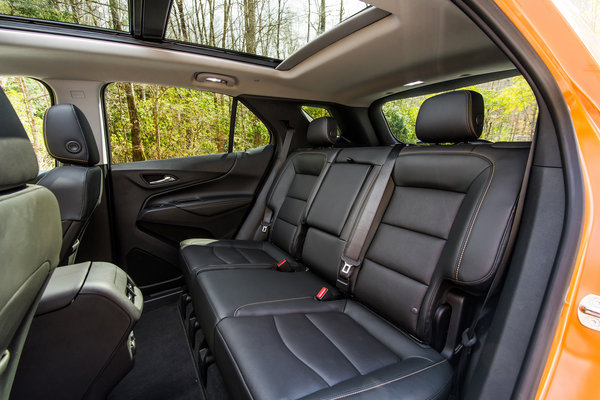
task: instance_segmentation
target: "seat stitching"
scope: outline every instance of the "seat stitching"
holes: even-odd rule
[[[297,355],[295,353],[286,342],[283,338],[283,336],[280,331],[277,324],[276,316],[272,316],[275,328],[276,331],[281,341],[288,351],[303,364],[305,365],[315,374],[329,387],[331,387],[331,385],[314,369],[304,361]]]
[[[443,237],[432,234],[415,229],[391,223],[381,221],[379,225],[385,225],[396,228],[408,231],[422,235],[423,235],[436,239],[447,241],[449,239]]]
[[[303,314],[309,322],[325,337],[352,366],[356,371],[359,375],[362,375],[355,364],[351,361],[333,341],[325,334],[307,314]]]
[[[236,308],[236,309],[233,314],[234,317],[237,316],[237,312],[243,308],[246,307],[254,305],[265,304],[281,302],[288,301],[306,299],[311,299],[314,297],[310,296],[306,296],[302,297],[290,298],[283,299],[271,300],[255,302],[242,305]]]
[[[448,360],[444,359],[436,363],[418,370],[391,380],[386,381],[373,386],[360,389],[353,392],[344,394],[337,396],[328,398],[327,400],[336,400],[350,396],[351,396],[375,389],[403,379],[420,373],[437,366],[447,361]]]
[[[472,221],[471,222],[465,241],[462,248],[461,252],[456,269],[455,278],[459,281],[459,273],[460,267],[462,263],[463,256],[471,236],[472,230],[477,219],[482,205],[485,198],[488,192],[492,182],[494,178],[495,168],[495,163],[491,160],[492,164],[492,169],[490,178],[489,178],[487,186],[480,200]]]

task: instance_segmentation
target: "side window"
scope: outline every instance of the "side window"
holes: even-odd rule
[[[332,116],[328,109],[324,107],[308,105],[304,105],[301,107],[304,114],[306,118],[310,121],[322,117],[330,117]]]
[[[519,76],[466,87],[464,89],[473,90],[482,94],[485,106],[485,122],[481,138],[492,142],[505,141],[511,142],[518,141],[531,141],[534,132],[537,118],[538,108],[533,92],[523,77]],[[416,119],[420,106],[426,99],[436,94],[426,95],[389,101],[383,105],[382,110],[391,132],[398,141],[415,145],[418,141],[415,132]]]
[[[192,89],[145,84],[137,84],[126,82],[108,84],[105,90],[105,109],[113,163],[122,163],[149,160],[166,159],[227,152],[232,112],[233,98],[226,95]],[[234,139],[234,151],[241,151],[268,144],[270,139],[269,132],[262,122],[247,108],[238,101]]]
[[[18,115],[33,145],[37,158],[40,171],[46,171],[55,168],[55,161],[48,153],[45,146],[43,132],[43,120],[45,112],[52,104],[52,99],[47,87],[35,79],[19,76],[0,76],[0,84]]]

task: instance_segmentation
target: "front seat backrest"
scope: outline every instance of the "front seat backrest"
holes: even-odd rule
[[[47,149],[50,155],[63,164],[71,164],[51,169],[37,184],[47,187],[53,192],[59,202],[62,223],[63,237],[63,243],[60,255],[61,265],[70,264],[74,262],[79,242],[94,210],[100,202],[103,185],[102,169],[94,165],[99,162],[99,155],[93,133],[87,119],[80,109],[71,104],[62,104],[53,106],[47,110],[44,119],[44,137]]]
[[[58,264],[62,236],[61,232],[59,208],[56,200],[52,193],[44,187],[25,184],[37,176],[38,166],[34,150],[20,121],[4,92],[0,89],[0,400],[8,398],[21,351],[42,290],[51,272]]]

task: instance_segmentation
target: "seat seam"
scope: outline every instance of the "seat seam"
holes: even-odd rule
[[[247,382],[239,365],[230,348],[217,325],[215,326],[216,333],[220,337],[225,349],[233,362],[238,373],[247,392],[253,400],[254,397]]]
[[[492,182],[494,178],[495,170],[495,163],[491,159],[487,159],[492,163],[491,165],[492,169],[490,178],[489,178],[487,186],[480,200],[477,208],[473,218],[470,224],[468,232],[459,257],[455,274],[455,278],[458,282],[459,278],[459,273],[465,251],[471,236],[472,230],[478,217],[481,208],[486,197]]]
[[[237,316],[237,312],[243,308],[254,305],[265,304],[282,302],[287,301],[299,300],[306,299],[311,299],[314,297],[310,296],[305,296],[303,297],[289,298],[273,300],[254,302],[242,305],[236,308],[233,314],[234,318],[235,317]]]
[[[272,316],[274,325],[276,332],[286,349],[297,359],[308,368],[324,382],[327,386],[327,387],[331,387],[331,385],[313,368],[304,361],[297,355],[296,355],[285,341],[277,325],[276,316]]]
[[[362,376],[362,374],[357,367],[342,351],[316,324],[308,315],[309,314],[304,314],[304,315],[309,322],[326,338],[338,351],[350,364],[355,369],[358,374]]]
[[[444,359],[434,364],[428,366],[421,369],[387,381],[379,384],[368,387],[361,388],[352,392],[332,397],[331,397],[326,400],[336,400],[347,397],[366,392],[398,381],[423,372],[427,370],[442,364],[448,360]]]
[[[419,234],[446,241],[449,239],[447,238],[446,238],[431,234],[414,229],[403,226],[381,221],[379,225],[385,225],[404,230]]]

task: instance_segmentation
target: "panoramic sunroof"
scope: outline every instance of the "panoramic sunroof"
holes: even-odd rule
[[[10,0],[0,0],[0,14],[56,22],[61,22],[79,25],[130,32],[129,21],[128,0]]]
[[[357,0],[247,0],[240,1],[227,0],[174,0],[171,10],[166,35],[167,39],[213,47],[283,60],[309,42],[351,16],[368,7],[364,2]]]

